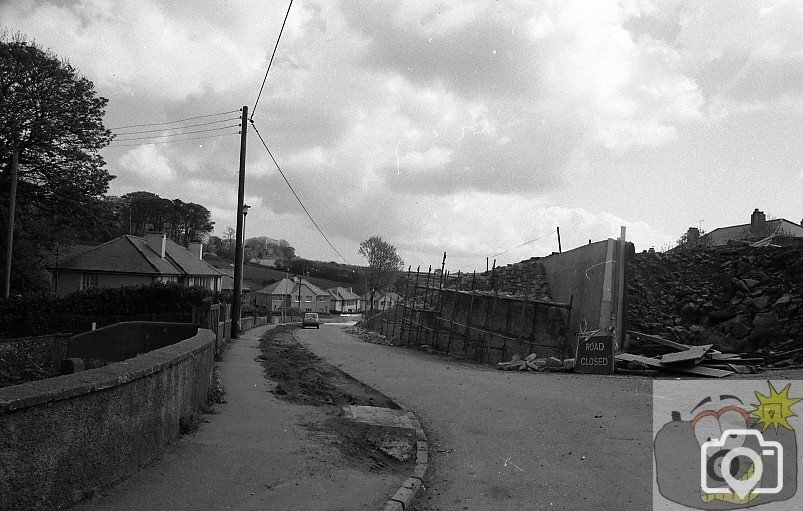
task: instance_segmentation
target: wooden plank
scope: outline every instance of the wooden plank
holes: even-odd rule
[[[645,341],[649,341],[676,349],[681,351],[688,350],[691,346],[679,343],[665,339],[661,337],[628,330],[626,333],[631,336]]]
[[[713,344],[708,345],[694,346],[689,349],[684,351],[671,353],[663,355],[660,360],[663,364],[672,363],[696,363],[700,361],[713,346]]]
[[[629,361],[636,361],[641,362],[648,366],[681,373],[692,374],[711,377],[722,377],[731,375],[734,372],[725,370],[704,367],[702,366],[692,366],[664,365],[659,360],[632,354],[622,353],[615,356],[616,360]]]

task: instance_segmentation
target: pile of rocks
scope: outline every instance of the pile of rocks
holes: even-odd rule
[[[690,345],[713,344],[719,350],[757,350],[803,346],[803,249],[792,247],[771,247],[728,247],[661,253],[638,253],[629,264],[627,304],[627,329],[656,334]]]
[[[461,275],[459,282],[455,277],[448,279],[445,283],[445,287],[452,289],[467,290],[471,289],[472,281],[474,282],[474,290],[481,294],[491,294],[496,291],[501,296],[523,298],[534,300],[550,300],[551,293],[550,288],[543,265],[536,258],[496,268],[490,271],[479,273],[474,276],[470,274]]]
[[[535,371],[539,372],[548,371],[570,371],[574,369],[574,359],[567,359],[562,362],[558,359],[554,357],[538,358],[535,353],[532,353],[523,359],[517,354],[513,355],[510,362],[500,362],[496,365],[498,370],[513,371]]]

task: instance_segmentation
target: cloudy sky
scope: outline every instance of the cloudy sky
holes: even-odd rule
[[[254,121],[287,176],[319,225],[350,263],[364,263],[357,253],[359,242],[376,233],[392,242],[409,265],[439,265],[443,250],[449,253],[449,270],[484,268],[485,258],[539,237],[537,241],[497,257],[500,265],[558,250],[554,228],[559,225],[564,249],[617,235],[622,224],[638,250],[669,247],[689,226],[716,227],[748,222],[753,208],[800,223],[803,212],[803,2],[761,0],[621,0],[439,0],[295,0]],[[108,100],[107,127],[163,122],[248,107],[252,109],[287,6],[287,1],[80,0],[72,1],[14,0],[0,4],[0,28],[21,33],[73,63]],[[144,190],[205,205],[212,211],[217,234],[235,223],[239,137],[232,135],[177,143],[141,145],[120,142],[102,151],[114,179],[110,194]],[[288,239],[302,257],[340,261],[305,216],[256,137],[249,133],[246,185],[247,235]]]

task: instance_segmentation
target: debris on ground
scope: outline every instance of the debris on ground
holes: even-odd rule
[[[628,351],[615,355],[616,371],[625,374],[638,374],[654,376],[666,373],[676,373],[707,377],[723,377],[735,374],[756,374],[769,359],[764,354],[743,352],[727,353],[714,349],[714,344],[690,345],[670,340],[657,335],[652,335],[634,331],[626,331]]]
[[[574,369],[574,360],[573,358],[562,361],[554,357],[539,358],[536,353],[532,353],[523,359],[518,354],[514,354],[509,362],[500,362],[496,365],[498,370],[513,371],[534,371],[538,372],[551,371],[570,371]]]

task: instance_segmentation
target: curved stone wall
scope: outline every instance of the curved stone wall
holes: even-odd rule
[[[0,389],[0,510],[12,510],[61,508],[90,496],[98,490],[130,475],[160,454],[164,447],[179,437],[179,420],[195,412],[206,401],[214,362],[215,338],[211,330],[199,329],[192,337],[115,364],[72,374]]]

